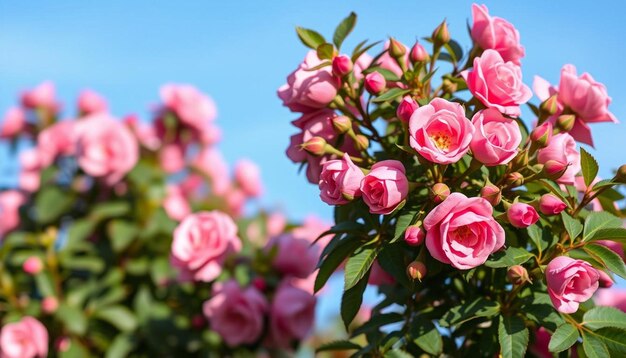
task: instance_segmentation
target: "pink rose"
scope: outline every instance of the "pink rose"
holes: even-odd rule
[[[393,276],[386,272],[380,265],[376,259],[372,265],[370,270],[370,274],[368,278],[368,284],[376,286],[387,285],[391,285],[395,283]]]
[[[539,219],[539,215],[533,207],[527,204],[518,202],[511,205],[506,214],[509,221],[514,227],[519,228],[525,228],[536,223]]]
[[[60,109],[60,105],[56,99],[56,93],[54,84],[48,81],[42,83],[30,90],[23,92],[21,96],[21,101],[23,106],[30,109],[43,109],[50,112],[56,113]]]
[[[183,84],[166,84],[161,87],[160,92],[161,99],[165,109],[174,112],[183,124],[202,133],[205,129],[217,116],[217,110],[215,104],[212,99],[191,85]]]
[[[325,107],[335,98],[340,81],[332,75],[331,67],[327,66],[317,70],[309,71],[322,62],[318,57],[316,51],[312,50],[307,53],[304,60],[295,71],[290,74],[287,78],[287,83],[282,86],[278,89],[278,94],[284,105],[294,112],[308,112]]]
[[[393,212],[398,205],[405,199],[408,194],[408,181],[405,174],[405,168],[401,162],[394,160],[384,160],[373,165],[370,172],[362,179],[360,189],[363,195],[363,199],[368,206],[371,213],[385,215]]]
[[[471,30],[471,37],[483,50],[491,49],[497,51],[502,57],[504,61],[510,61],[520,65],[520,59],[526,54],[524,48],[520,43],[520,36],[518,30],[510,23],[504,19],[494,16],[490,16],[486,5],[482,5],[472,4],[472,10],[473,24]]]
[[[408,123],[412,115],[419,106],[417,102],[409,95],[403,97],[396,111],[397,118],[404,122]]]
[[[306,239],[301,237],[297,237],[292,234],[284,234],[273,238],[268,242],[267,247],[268,251],[277,245],[277,253],[273,261],[272,266],[284,275],[294,276],[300,278],[306,278],[314,272],[321,252],[321,247],[318,245],[311,245],[312,241]]]
[[[78,101],[78,107],[79,111],[82,115],[86,115],[94,113],[103,112],[108,112],[108,106],[106,100],[99,94],[91,90],[84,90],[79,94]]]
[[[615,289],[599,290],[594,300],[596,305],[603,306],[607,306],[614,307],[622,311],[622,312],[626,312],[626,290],[622,289],[617,289],[613,288]]]
[[[562,176],[556,180],[558,183],[565,184],[574,184],[576,174],[581,170],[580,155],[576,148],[576,144],[572,136],[567,133],[558,133],[552,137],[547,147],[544,148],[538,151],[537,158],[538,162],[545,165],[548,160],[553,160],[564,166],[567,166],[567,168]]]
[[[241,251],[241,242],[237,234],[237,228],[230,216],[218,211],[204,211],[188,215],[178,226],[174,231],[171,251],[172,265],[180,269],[181,279],[190,279],[208,282],[217,278],[222,271],[222,266],[228,255]]]
[[[75,122],[70,120],[66,120],[58,122],[42,131],[37,138],[37,148],[42,166],[47,167],[53,163],[59,156],[67,156],[74,155],[76,151],[74,134]]]
[[[426,246],[432,257],[461,270],[473,268],[483,264],[487,260],[488,256],[498,250],[504,245],[505,239],[504,229],[500,225],[493,217],[493,208],[488,201],[480,197],[467,198],[463,193],[452,193],[447,199],[433,209],[425,218],[423,224],[426,231]]]
[[[0,239],[8,233],[18,227],[20,220],[19,208],[25,203],[26,199],[24,195],[18,191],[14,190],[9,190],[0,192],[0,217],[2,218],[0,221]]]
[[[177,143],[170,143],[162,146],[158,154],[158,157],[161,168],[168,174],[176,173],[183,170],[185,167],[185,148],[181,145]]]
[[[505,62],[499,53],[494,50],[485,50],[481,56],[474,59],[473,69],[462,72],[462,76],[466,80],[470,93],[489,108],[495,108],[504,114],[516,117],[521,114],[520,105],[525,103],[532,97],[532,93],[529,87],[522,82],[522,75],[521,68],[513,62]]]
[[[545,194],[541,196],[539,203],[539,208],[541,212],[545,215],[556,215],[560,213],[567,208],[567,205],[561,200],[552,194]]]
[[[26,116],[24,112],[21,108],[13,107],[8,109],[4,116],[2,124],[0,127],[0,138],[4,138],[7,139],[15,137],[22,133],[25,129],[26,125]]]
[[[208,178],[211,185],[212,193],[219,196],[225,195],[230,188],[230,182],[228,166],[220,151],[212,147],[204,147],[193,160],[192,163],[193,168],[197,170]]]
[[[302,224],[292,230],[292,235],[298,238],[302,238],[312,243],[323,233],[330,229],[331,225],[315,216],[309,216],[304,219]],[[321,238],[317,241],[317,245],[324,247],[328,242],[332,239],[333,235],[328,235]]]
[[[435,98],[429,104],[416,109],[412,115],[409,122],[410,146],[426,159],[432,162],[442,164],[450,164],[458,161],[468,152],[474,131],[472,124],[465,116],[465,111],[461,105],[441,98]]]
[[[404,240],[408,245],[413,246],[418,246],[422,244],[425,238],[426,234],[419,225],[411,225],[405,230]]]
[[[508,163],[518,154],[518,147],[521,142],[522,137],[517,121],[504,117],[497,109],[491,108],[477,112],[472,119],[475,130],[470,145],[473,157],[487,166],[503,165]]]
[[[163,207],[167,215],[172,219],[177,221],[181,221],[186,217],[191,214],[191,208],[187,199],[179,185],[168,184],[166,190],[166,195],[163,202]]]
[[[126,126],[106,113],[97,113],[86,117],[75,125],[77,158],[78,164],[88,175],[99,178],[103,178],[108,185],[112,185],[118,182],[134,167],[138,160],[139,152],[137,140]]]
[[[152,124],[146,123],[141,122],[137,116],[133,114],[124,117],[123,122],[133,131],[139,142],[142,146],[152,151],[156,151],[161,145],[161,141],[157,135],[155,128]]]
[[[260,169],[255,163],[249,160],[243,159],[236,163],[234,171],[234,176],[237,183],[247,196],[254,197],[260,196],[263,190],[260,175]]]
[[[18,180],[18,185],[21,190],[32,193],[38,190],[40,186],[41,173],[43,162],[40,151],[35,148],[31,148],[21,152],[19,158],[21,169]]]
[[[0,332],[0,355],[4,358],[25,358],[46,357],[48,353],[48,333],[44,325],[34,318],[29,316],[25,316],[19,321],[11,323],[5,325]]]
[[[269,334],[269,341],[271,346],[286,349],[290,349],[293,340],[303,340],[311,331],[314,323],[316,299],[313,295],[306,291],[295,287],[287,283],[282,283],[278,288],[272,302],[270,311]]]
[[[549,295],[554,306],[560,312],[570,314],[577,311],[580,303],[588,300],[592,296],[599,286],[599,275],[597,270],[588,263],[582,260],[577,260],[564,256],[559,256],[551,261],[546,268],[546,278]]]
[[[228,211],[234,218],[240,217],[243,213],[244,206],[248,197],[244,191],[238,188],[230,187],[228,191],[222,196],[225,200]]]
[[[287,219],[284,214],[279,212],[275,212],[268,215],[267,220],[266,227],[267,235],[271,237],[276,236],[283,232],[287,224]]]
[[[211,298],[203,304],[203,313],[210,322],[211,329],[217,332],[228,345],[233,347],[245,344],[250,344],[256,342],[260,337],[263,332],[264,326],[264,316],[268,308],[268,305],[265,298],[257,289],[252,286],[244,289],[240,287],[236,281],[232,280],[223,283],[215,283],[213,293]]]
[[[353,163],[348,154],[344,154],[343,159],[332,160],[328,161],[322,165],[322,170],[319,184],[321,200],[330,205],[341,205],[347,203],[357,197],[361,196],[360,187],[361,180],[365,177],[360,168]]]

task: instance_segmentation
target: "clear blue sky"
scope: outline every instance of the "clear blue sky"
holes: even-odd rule
[[[428,35],[445,16],[449,21],[452,35],[467,47],[469,43],[465,25],[471,14],[469,1],[388,1],[380,2],[352,1],[169,1],[157,5],[155,1],[111,1],[95,3],[83,1],[25,2],[0,0],[0,108],[2,112],[14,102],[17,92],[47,79],[55,81],[63,101],[70,106],[81,87],[89,87],[102,93],[109,99],[113,112],[120,116],[133,111],[147,118],[149,105],[157,101],[159,84],[171,81],[192,83],[211,95],[219,105],[219,122],[226,138],[220,146],[229,160],[247,156],[261,164],[267,191],[263,203],[285,209],[291,217],[298,219],[311,212],[330,219],[332,210],[319,200],[317,189],[296,173],[298,169],[283,154],[293,130],[289,123],[294,117],[276,98],[275,91],[304,56],[305,48],[298,42],[293,29],[296,25],[314,28],[331,37],[335,24],[352,10],[359,14],[358,26],[347,44],[352,46],[362,39],[380,40],[391,34],[410,45],[416,38]],[[491,13],[508,18],[519,30],[528,55],[523,60],[524,80],[530,86],[534,74],[539,74],[553,82],[558,81],[561,65],[570,62],[606,84],[614,102],[610,108],[622,121],[626,121],[626,86],[623,81],[623,65],[626,54],[626,45],[621,38],[626,31],[622,15],[626,7],[621,1],[605,2],[574,1],[562,2],[528,1],[486,1]],[[597,144],[595,154],[602,164],[601,175],[608,177],[611,169],[626,161],[622,146],[626,137],[626,125],[599,124],[592,127]]]

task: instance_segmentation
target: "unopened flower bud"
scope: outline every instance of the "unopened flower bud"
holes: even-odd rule
[[[425,237],[426,233],[421,227],[422,226],[417,224],[410,226],[406,229],[404,239],[407,244],[411,246],[418,246],[424,242]]]
[[[58,338],[57,339],[54,343],[55,350],[58,352],[65,352],[69,350],[71,346],[71,341],[69,337],[65,336],[62,336]]]
[[[559,116],[556,122],[558,128],[562,131],[568,132],[569,131],[573,128],[575,121],[575,115],[571,114],[565,114]]]
[[[417,42],[416,42],[412,48],[410,54],[410,59],[413,63],[422,62],[428,61],[430,57],[428,53],[422,45]]]
[[[523,284],[527,282],[531,282],[527,270],[522,266],[520,265],[510,266],[507,272],[507,277],[509,281],[515,285],[519,285]]]
[[[26,259],[23,264],[23,271],[28,274],[31,275],[35,275],[41,272],[43,268],[43,264],[40,258],[35,256],[31,256]]]
[[[501,201],[501,191],[496,185],[489,183],[488,183],[481,189],[480,196],[485,199],[493,206],[497,206]]]
[[[367,137],[361,134],[357,134],[359,135],[356,135],[356,148],[361,151],[367,150],[369,146],[369,141]]]
[[[531,133],[531,140],[540,148],[546,147],[549,143],[552,137],[553,127],[550,122],[546,122],[536,127]]]
[[[599,277],[598,283],[600,288],[609,288],[613,286],[614,285],[614,281],[612,279],[605,271],[601,270],[597,270]]]
[[[554,160],[548,160],[544,165],[542,170],[545,177],[549,179],[555,180],[559,178],[564,174],[567,169],[568,165]]]
[[[366,75],[365,80],[365,86],[367,91],[372,94],[378,94],[384,90],[386,86],[386,81],[382,74],[378,72],[374,71]]]
[[[433,201],[437,204],[440,203],[446,199],[450,194],[451,193],[449,188],[446,184],[442,183],[435,183],[431,189],[431,193]]]
[[[555,94],[548,98],[548,99],[541,103],[540,108],[541,112],[542,112],[549,116],[556,114],[558,111],[558,104],[557,95]]]
[[[345,55],[339,55],[334,58],[332,62],[332,71],[335,76],[341,78],[350,73],[353,68],[353,64],[349,56]]]
[[[396,111],[396,115],[400,120],[404,122],[409,122],[410,118],[413,113],[419,106],[417,102],[409,95],[403,97]]]
[[[449,94],[456,92],[458,88],[458,85],[454,82],[449,79],[445,78],[442,83],[442,88],[445,93],[451,93]]]
[[[626,183],[626,164],[624,164],[619,167],[613,180],[619,183]]]
[[[539,208],[541,212],[545,215],[556,215],[560,213],[567,208],[567,205],[561,200],[552,194],[545,194],[541,196],[539,203]]]
[[[447,44],[450,40],[450,35],[446,21],[444,20],[434,31],[432,35],[432,39],[435,45],[437,46],[441,46]]]
[[[420,281],[426,276],[427,272],[427,270],[425,266],[422,262],[416,261],[412,261],[407,267],[407,274],[411,279]]]
[[[42,311],[47,314],[53,314],[58,308],[59,304],[57,298],[53,296],[48,296],[43,299],[41,305]]]
[[[527,166],[529,161],[528,150],[522,150],[516,155],[512,161],[513,166],[517,168],[523,167]]]
[[[317,136],[312,138],[308,141],[302,144],[302,148],[314,155],[316,155],[320,156],[325,154],[325,148],[327,144],[326,140],[321,137]]]
[[[524,178],[522,174],[518,172],[514,172],[509,174],[508,174],[505,180],[508,185],[512,187],[522,186],[524,182]]]
[[[348,132],[352,127],[352,122],[350,118],[346,116],[342,115],[340,116],[334,117],[332,120],[333,126],[336,132],[340,134],[342,134]]]
[[[396,59],[401,58],[406,54],[406,47],[402,44],[393,38],[390,38],[389,47],[388,51],[391,56]]]

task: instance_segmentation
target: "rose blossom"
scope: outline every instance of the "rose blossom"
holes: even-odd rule
[[[181,144],[177,143],[170,143],[161,147],[158,153],[159,164],[164,171],[169,174],[175,173],[181,171],[185,168],[185,148]]]
[[[614,289],[603,290],[599,290],[597,294],[594,298],[596,305],[603,306],[607,306],[614,307],[622,311],[622,312],[626,312],[626,290],[622,289]]]
[[[470,146],[473,156],[479,161],[487,166],[492,166],[506,164],[512,160],[518,152],[518,147],[521,142],[522,138],[519,126],[516,121],[505,117],[497,110],[490,108],[491,109],[482,110],[475,114],[472,120],[475,129]]]
[[[181,221],[191,213],[191,208],[187,199],[183,192],[182,188],[178,185],[170,184],[166,186],[166,195],[163,201],[163,207],[167,215],[172,219],[177,221]]]
[[[313,71],[309,70],[319,65],[322,61],[318,58],[316,51],[310,50],[307,54],[304,60],[295,71],[290,74],[287,78],[287,83],[280,87],[277,92],[284,105],[289,108],[292,112],[307,112],[326,107],[335,97],[337,93],[337,89],[340,83],[332,74],[330,65]]]
[[[106,100],[99,94],[91,90],[84,90],[79,94],[78,101],[78,108],[80,113],[84,115],[101,112],[105,112],[109,109]]]
[[[175,113],[182,123],[202,133],[217,116],[217,110],[215,104],[212,99],[200,91],[195,86],[184,84],[165,84],[160,89],[160,96],[165,108]]]
[[[538,151],[537,158],[538,162],[545,165],[548,160],[553,160],[564,166],[567,166],[567,168],[561,177],[556,180],[558,183],[565,184],[574,184],[576,174],[581,170],[580,155],[576,148],[576,144],[572,136],[567,133],[558,133],[552,137],[547,147],[544,148]]]
[[[134,167],[138,160],[139,152],[137,140],[129,129],[122,123],[105,113],[98,113],[87,116],[75,125],[77,160],[80,167],[88,174],[94,177],[103,178],[108,185],[116,184]]]
[[[472,10],[473,24],[471,30],[471,36],[482,49],[492,49],[498,52],[502,57],[504,61],[510,61],[520,65],[520,59],[526,54],[524,48],[520,43],[520,36],[518,30],[510,23],[506,20],[495,16],[490,16],[486,5],[482,5],[472,4]]]
[[[211,328],[219,334],[229,346],[236,346],[244,344],[251,344],[258,340],[263,332],[264,320],[264,316],[268,305],[264,296],[254,287],[241,288],[236,281],[232,280],[223,283],[215,283],[213,293],[211,298],[203,304],[203,311],[205,315],[210,322]]]
[[[70,120],[64,120],[56,123],[42,131],[37,138],[37,150],[43,167],[46,167],[50,165],[60,156],[65,156],[74,155],[76,151],[74,134],[75,122]]]
[[[482,102],[487,108],[495,108],[504,114],[517,117],[521,114],[520,105],[525,103],[532,97],[532,93],[529,87],[522,82],[522,75],[521,68],[513,62],[505,62],[502,58],[499,53],[494,50],[485,50],[481,56],[474,59],[473,69],[464,71],[461,74],[465,80],[472,95]]]
[[[401,162],[394,160],[384,160],[373,165],[370,172],[365,176],[361,182],[360,189],[363,195],[363,199],[368,206],[371,213],[385,215],[390,213],[405,199],[408,194],[408,181],[405,174],[405,168]]]
[[[556,215],[560,213],[567,208],[567,205],[561,200],[552,194],[545,194],[540,197],[539,205],[540,211],[545,215]]]
[[[462,270],[476,267],[484,263],[490,254],[500,249],[504,244],[505,238],[504,229],[493,218],[493,208],[488,201],[480,197],[467,198],[463,193],[452,193],[447,199],[433,209],[425,218],[423,224],[426,231],[426,246],[431,255],[441,262],[450,264],[454,267]]]
[[[273,299],[270,310],[269,335],[269,341],[271,346],[287,349],[290,349],[292,340],[302,340],[309,334],[313,326],[315,315],[316,298],[308,292],[284,282],[278,288]]]
[[[590,299],[599,286],[599,276],[598,271],[588,263],[582,260],[577,260],[564,256],[559,256],[551,261],[546,268],[546,279],[550,298],[556,309],[560,312],[570,314],[578,311],[579,303]]]
[[[0,332],[0,356],[4,358],[25,358],[46,357],[48,353],[48,333],[45,327],[36,319],[29,316],[25,316],[19,321],[11,323],[5,325]]]
[[[535,209],[531,206],[527,204],[518,202],[511,205],[511,206],[506,213],[510,223],[517,228],[525,228],[535,223],[539,220],[539,216]]]
[[[239,186],[245,193],[247,195],[251,197],[259,197],[263,191],[260,176],[260,168],[253,162],[246,159],[242,159],[235,164],[234,175],[236,181]]]
[[[0,192],[0,217],[2,218],[0,221],[0,239],[19,225],[20,220],[19,207],[25,203],[26,199],[24,195],[18,191],[14,190],[9,190]]]
[[[315,271],[321,250],[320,245],[311,245],[312,241],[296,236],[292,233],[288,233],[272,238],[267,245],[268,252],[275,246],[277,247],[277,252],[272,264],[273,267],[283,274],[293,276],[300,278],[305,278]]]
[[[465,111],[461,105],[441,98],[435,98],[427,105],[417,108],[413,113],[409,121],[410,146],[426,159],[432,162],[442,164],[448,164],[456,162],[467,152],[474,133],[474,128],[469,120],[465,116]]]
[[[21,101],[23,106],[30,109],[36,109],[40,108],[52,112],[56,112],[59,110],[60,106],[56,99],[56,93],[54,83],[47,81],[42,83],[30,90],[23,92],[21,96]]]
[[[182,280],[189,279],[208,282],[218,277],[222,270],[223,263],[230,254],[241,250],[241,242],[237,234],[237,228],[230,216],[218,211],[205,211],[188,215],[178,226],[174,231],[171,251],[172,265],[180,269]]]
[[[20,134],[24,131],[26,124],[26,116],[24,112],[21,108],[16,107],[12,107],[7,110],[4,116],[3,122],[0,127],[0,138],[4,138],[7,139],[12,138]]]
[[[40,186],[41,174],[43,160],[40,151],[35,148],[31,148],[21,152],[19,155],[19,159],[21,167],[18,180],[18,185],[20,189],[29,193],[32,193],[38,190]]]
[[[361,180],[365,177],[360,168],[353,163],[348,154],[345,154],[341,159],[331,160],[323,164],[319,182],[320,194],[321,200],[330,205],[341,205],[346,203],[361,195],[360,188]]]
[[[197,170],[208,178],[210,182],[212,192],[217,195],[221,196],[226,194],[230,188],[230,180],[228,170],[228,165],[224,159],[220,151],[213,147],[204,146],[192,161],[192,167]]]

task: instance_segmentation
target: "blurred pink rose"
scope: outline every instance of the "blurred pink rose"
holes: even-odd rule
[[[270,237],[276,236],[283,232],[287,224],[287,219],[284,214],[279,212],[275,212],[270,214],[267,218],[267,235]]]
[[[24,132],[26,125],[26,116],[24,112],[21,108],[16,107],[12,107],[7,110],[4,116],[3,121],[0,127],[0,138],[10,139]]]
[[[54,83],[47,81],[42,83],[30,90],[23,92],[21,96],[21,101],[23,106],[30,109],[44,109],[55,114],[60,109],[60,105],[56,99],[56,93]]]
[[[222,266],[228,255],[241,251],[241,242],[237,234],[237,228],[230,216],[218,211],[204,211],[189,215],[182,221],[174,231],[171,255],[172,265],[180,270],[181,280],[194,279],[192,280],[209,282],[217,278],[222,271]]]
[[[151,123],[145,123],[141,122],[137,116],[133,114],[124,117],[123,122],[133,131],[139,142],[142,146],[150,150],[154,151],[158,149],[161,145],[161,141],[157,135],[156,131],[154,127]]]
[[[48,167],[60,156],[65,156],[74,155],[76,151],[74,132],[76,124],[73,120],[63,120],[56,123],[42,131],[37,138],[37,150],[43,167]]]
[[[577,260],[564,256],[559,256],[551,261],[546,268],[546,279],[550,298],[554,306],[559,312],[571,314],[577,311],[580,303],[590,299],[598,287],[599,274],[597,270],[588,263],[582,260]]]
[[[210,122],[214,121],[217,116],[217,110],[215,104],[212,99],[200,91],[195,86],[184,84],[165,84],[160,89],[160,95],[164,108],[176,114],[183,124],[201,133],[206,129]]]
[[[540,327],[535,331],[534,340],[528,348],[528,350],[538,357],[541,358],[553,358],[553,354],[549,350],[549,342],[551,338],[551,335],[544,327]]]
[[[0,332],[0,355],[4,358],[25,358],[46,357],[48,353],[48,333],[44,325],[36,319],[29,316],[25,316],[19,321],[11,323],[5,325]]]
[[[58,309],[59,305],[58,299],[56,297],[52,296],[48,296],[43,299],[41,304],[42,310],[44,313],[48,314],[52,314]]]
[[[37,191],[40,186],[42,164],[42,159],[39,151],[35,148],[31,148],[20,152],[19,158],[21,169],[18,179],[18,185],[21,190],[31,193]]]
[[[247,196],[253,197],[257,197],[261,195],[263,190],[261,179],[260,170],[256,163],[246,159],[241,159],[235,165],[234,172],[234,176],[237,183]]]
[[[240,217],[243,213],[245,204],[248,197],[244,191],[238,188],[231,188],[224,194],[224,198],[230,214],[234,217]]]
[[[172,184],[168,184],[166,190],[166,195],[163,202],[163,207],[168,216],[172,219],[178,221],[182,220],[191,213],[191,208],[187,199],[183,191],[180,186]]]
[[[499,53],[494,50],[485,50],[481,56],[474,59],[473,69],[465,71],[461,74],[466,81],[470,92],[488,108],[494,108],[507,115],[515,117],[521,115],[520,105],[526,103],[532,97],[532,93],[529,87],[522,82],[522,75],[521,68],[513,62],[505,62],[502,58]]]
[[[491,109],[482,110],[475,114],[472,120],[475,129],[470,146],[473,156],[479,161],[487,166],[491,166],[507,164],[515,157],[518,152],[522,137],[519,127],[516,121],[505,117],[496,109],[490,108]]]
[[[300,278],[306,278],[314,272],[321,253],[321,248],[317,245],[311,245],[311,241],[301,237],[297,237],[292,233],[281,235],[273,238],[268,242],[267,247],[268,252],[273,246],[277,246],[277,253],[271,265],[284,275],[293,276]]]
[[[613,288],[611,289],[605,289],[599,290],[594,298],[596,305],[603,306],[607,306],[614,307],[626,313],[626,290]]]
[[[521,59],[525,53],[524,47],[520,43],[520,36],[518,30],[510,23],[506,20],[495,16],[490,16],[486,5],[482,5],[472,4],[472,10],[473,24],[471,30],[471,37],[483,50],[491,49],[497,51],[502,57],[504,61],[511,61],[519,65]]]
[[[228,166],[220,151],[213,147],[203,147],[192,161],[192,166],[209,179],[211,185],[211,189],[214,194],[220,196],[226,194],[230,188],[230,181],[228,169]]]
[[[204,314],[210,323],[211,329],[217,332],[229,346],[233,347],[245,344],[250,344],[256,342],[260,337],[264,329],[264,317],[268,307],[265,297],[254,287],[241,288],[236,281],[232,280],[223,283],[215,283],[212,297],[204,303],[203,308]]]
[[[22,267],[24,272],[30,275],[35,275],[39,273],[43,270],[43,263],[39,257],[35,256],[29,256],[23,263]]]
[[[460,104],[436,97],[427,105],[421,106],[415,110],[410,119],[409,124],[410,146],[426,159],[432,162],[442,164],[449,164],[459,161],[461,157],[467,153],[475,130],[472,124],[465,116],[465,111]]]
[[[181,171],[185,168],[185,150],[183,146],[177,143],[171,143],[163,146],[161,148],[158,155],[161,168],[168,174],[175,173]]]
[[[393,276],[386,272],[380,265],[376,259],[371,267],[370,274],[368,278],[368,284],[376,286],[387,285],[391,285],[395,283]]]
[[[437,206],[425,217],[423,225],[426,232],[426,246],[433,258],[459,269],[470,269],[481,265],[487,260],[488,256],[498,250],[504,245],[505,239],[504,229],[500,225],[493,217],[493,208],[488,201],[480,197],[467,198],[464,194],[454,192]]]
[[[27,198],[21,193],[15,190],[9,190],[0,192],[0,217],[2,218],[0,221],[0,239],[13,230],[20,224],[20,219],[19,210],[20,206],[24,204]]]
[[[304,219],[303,224],[291,230],[292,235],[298,238],[302,238],[312,243],[323,233],[330,229],[331,225],[315,216],[309,216]],[[323,247],[332,239],[333,235],[332,234],[321,238],[317,241],[317,245]]]
[[[344,154],[344,156],[340,159],[328,161],[322,165],[322,170],[319,184],[321,200],[330,205],[339,205],[347,203],[357,197],[361,196],[360,187],[361,180],[365,177],[360,168],[353,163],[348,154]]]
[[[398,205],[404,200],[408,194],[408,181],[405,174],[405,168],[401,162],[394,160],[384,160],[373,165],[370,172],[362,179],[360,188],[362,193],[364,202],[368,205],[370,212],[374,214],[381,214],[385,215],[393,212]]]
[[[322,62],[318,57],[316,51],[312,50],[307,53],[304,60],[295,71],[290,74],[287,78],[287,83],[282,86],[278,89],[278,95],[283,102],[283,105],[287,107],[293,112],[307,112],[326,107],[336,96],[338,87],[340,83],[339,79],[332,75],[331,67],[329,66],[316,70],[310,71],[310,69],[318,65]]]
[[[537,157],[538,163],[545,164],[548,160],[553,160],[564,166],[568,165],[567,168],[562,176],[556,180],[558,183],[565,184],[574,184],[576,174],[581,170],[580,159],[580,155],[576,148],[576,144],[572,136],[567,133],[558,133],[552,137],[547,147],[544,148],[538,151]]]
[[[108,106],[106,100],[101,95],[94,91],[88,89],[83,91],[79,94],[78,101],[78,108],[81,115],[86,115],[101,112],[108,112]]]
[[[134,167],[138,160],[139,150],[137,141],[130,130],[124,124],[105,113],[97,113],[86,117],[75,125],[77,158],[79,166],[89,175],[98,178],[103,178],[108,185],[116,184]]]
[[[525,228],[535,223],[539,220],[539,216],[536,210],[531,206],[525,203],[521,203],[517,202],[512,204],[506,213],[509,221],[514,227],[519,228]]]
[[[290,349],[293,340],[302,340],[311,332],[314,323],[316,299],[313,295],[306,291],[295,287],[287,283],[282,283],[278,288],[271,304],[269,326],[269,341],[271,346],[286,349]]]

